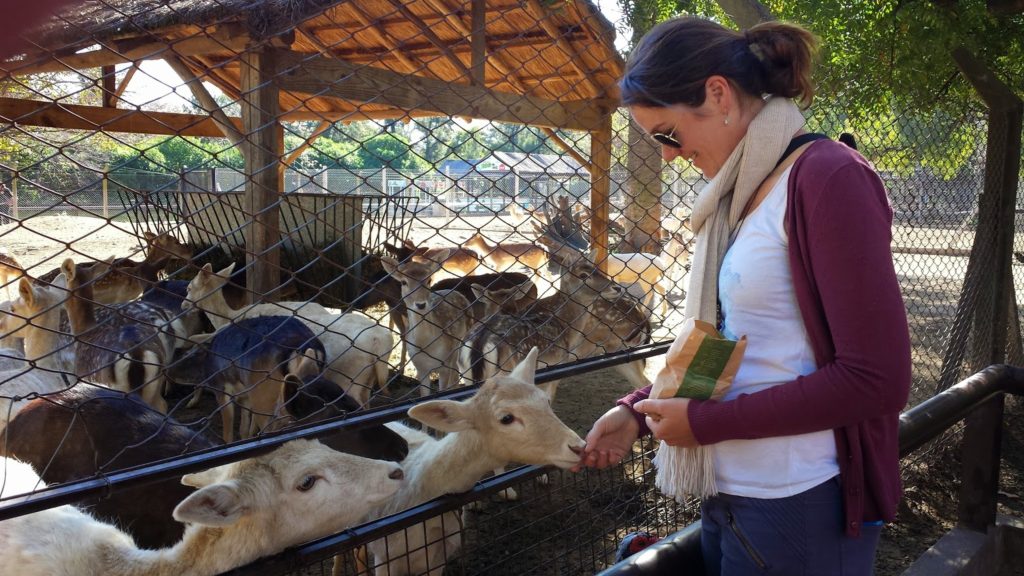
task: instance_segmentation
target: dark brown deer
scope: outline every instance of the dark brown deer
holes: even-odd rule
[[[149,405],[166,414],[167,406],[162,394],[164,376],[163,371],[173,354],[176,338],[171,327],[174,315],[164,309],[142,302],[130,302],[113,308],[108,317],[97,323],[96,305],[92,299],[92,271],[86,267],[78,269],[70,258],[61,265],[70,295],[65,304],[72,332],[76,338],[75,372],[78,376],[126,393],[135,392]]]

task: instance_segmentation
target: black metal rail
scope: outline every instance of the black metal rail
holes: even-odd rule
[[[1024,396],[1024,368],[1007,365],[992,365],[901,414],[899,433],[901,458],[910,454],[964,418],[973,411],[997,395],[1005,393]],[[639,553],[600,572],[598,576],[651,576],[663,574],[704,574],[700,542],[700,520],[657,542]]]
[[[354,413],[341,419],[330,420],[205,450],[139,467],[125,469],[93,478],[50,487],[28,495],[11,497],[0,500],[0,521],[65,504],[74,503],[86,497],[107,495],[117,489],[148,484],[263,454],[282,444],[293,440],[317,438],[330,435],[342,429],[354,429],[381,424],[405,417],[409,408],[424,400],[418,399],[381,408]],[[667,351],[670,343],[658,343],[548,368],[538,371],[536,381],[542,383],[662,354]],[[433,395],[427,399],[447,399],[458,400],[467,398],[475,392],[477,386],[467,386]],[[543,472],[536,467],[528,467],[529,473],[538,475]],[[409,520],[404,526],[416,524],[418,520]]]

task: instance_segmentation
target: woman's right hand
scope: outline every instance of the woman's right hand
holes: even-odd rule
[[[628,454],[633,444],[639,436],[639,425],[633,413],[627,407],[619,405],[609,410],[596,421],[586,437],[586,445],[581,455],[580,462],[571,470],[578,471],[584,467],[591,467],[601,469],[617,464]]]

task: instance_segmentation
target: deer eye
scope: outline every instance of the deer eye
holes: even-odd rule
[[[400,283],[402,286],[406,286],[408,285],[408,281],[404,280],[401,280]]]
[[[500,419],[500,423],[504,425],[508,425],[512,424],[515,420],[515,419],[514,415],[510,414],[506,414]]]
[[[319,478],[314,475],[306,475],[301,481],[296,488],[301,492],[306,492],[312,489]]]

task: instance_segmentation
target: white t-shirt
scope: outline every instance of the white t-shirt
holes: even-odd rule
[[[724,400],[731,400],[742,394],[760,391],[810,373],[816,369],[815,359],[797,303],[788,258],[788,238],[784,226],[789,170],[788,168],[758,207],[741,223],[724,258],[719,277],[719,296],[724,322],[723,334],[732,340],[746,334],[748,342],[745,355],[734,381]],[[778,498],[792,496],[815,486],[839,473],[834,436],[832,429],[802,435],[746,440],[725,441],[715,445],[715,464],[718,489],[723,493],[756,498]]]

